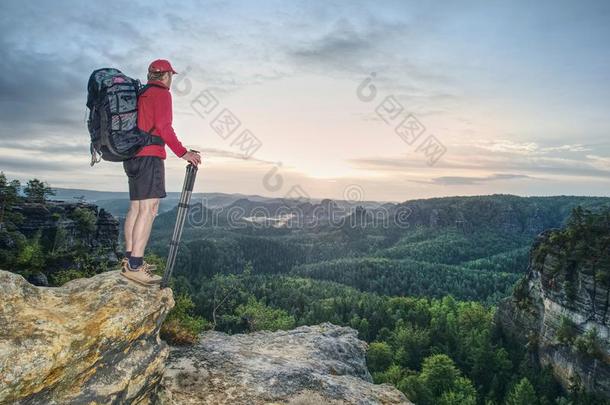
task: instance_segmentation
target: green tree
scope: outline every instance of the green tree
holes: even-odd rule
[[[507,396],[506,401],[506,405],[534,405],[538,403],[538,399],[532,385],[527,378],[524,377],[513,387]]]
[[[428,357],[424,360],[420,377],[423,384],[427,386],[431,393],[438,398],[445,392],[450,391],[454,386],[456,381],[460,374],[452,359],[444,354],[437,354]]]
[[[363,318],[360,322],[356,329],[357,329],[361,338],[365,340],[369,340],[370,338],[370,325],[367,319]]]
[[[246,302],[252,295],[246,291],[246,286],[245,279],[249,278],[254,269],[249,261],[245,266],[242,273],[238,275],[234,274],[223,275],[218,273],[213,276],[210,284],[203,284],[210,289],[208,290],[202,288],[196,296],[196,300],[201,313],[208,313],[212,321],[213,329],[215,329],[226,321],[233,326],[235,326],[235,318],[232,313],[241,302]]]
[[[50,253],[53,254],[64,251],[66,247],[67,237],[67,231],[63,225],[58,224],[54,235]]]
[[[70,215],[71,219],[72,219],[76,222],[77,228],[81,233],[86,235],[95,232],[96,228],[97,219],[96,215],[94,211],[90,209],[80,207],[76,207]]]
[[[574,340],[578,333],[576,328],[576,324],[568,317],[563,314],[560,319],[560,324],[557,330],[556,335],[558,341],[564,344],[571,344]]]
[[[426,328],[417,327],[410,323],[399,322],[401,323],[394,330],[390,339],[395,352],[395,362],[405,368],[415,369],[418,368],[426,354],[427,350],[430,345],[430,331]]]
[[[367,353],[367,363],[368,367],[372,372],[383,371],[387,369],[391,364],[393,355],[391,347],[385,342],[372,342],[369,346]]]
[[[476,405],[477,401],[476,391],[471,381],[464,377],[458,377],[454,383],[454,388],[451,390],[443,393],[440,397],[438,403],[440,405],[454,405],[458,404],[463,405]]]
[[[574,345],[579,352],[585,355],[595,358],[602,358],[603,351],[601,348],[602,344],[599,337],[598,331],[596,327],[588,330],[582,335],[577,337],[574,341]]]
[[[209,329],[211,324],[200,316],[193,315],[193,310],[195,306],[190,296],[184,294],[180,294],[175,297],[175,306],[169,313],[162,326],[160,333],[162,338],[172,344],[179,345],[191,344],[195,343],[200,333],[205,329]]]
[[[9,183],[4,173],[0,171],[0,230],[6,219],[10,220],[10,218],[7,218],[7,212],[19,199],[20,182],[18,180],[14,180]]]
[[[405,377],[395,384],[399,390],[403,392],[413,403],[417,404],[430,405],[434,404],[433,396],[428,387],[424,385],[418,375],[414,374]]]
[[[31,239],[26,241],[26,242],[19,252],[17,259],[17,262],[25,275],[28,275],[34,272],[43,270],[45,263],[45,256],[40,242],[41,234],[39,230]]]
[[[161,257],[154,253],[147,253],[144,258],[146,262],[154,266],[153,273],[162,276],[165,270],[166,262],[165,258]],[[171,288],[175,291],[174,287]],[[193,306],[194,308],[194,303]]]
[[[383,372],[374,373],[376,377],[375,382],[380,383],[389,383],[398,386],[405,377],[405,371],[399,365],[393,364]]]
[[[268,306],[252,297],[248,301],[248,302],[237,307],[235,311],[236,316],[246,323],[248,331],[253,332],[253,331],[266,330],[272,331],[290,329],[294,327],[295,323],[295,318],[282,309],[275,309]]]
[[[477,394],[473,384],[469,379],[461,375],[460,371],[455,365],[451,358],[444,354],[435,354],[424,359],[421,372],[417,375],[405,373],[396,377],[400,378],[398,383],[390,381],[386,378],[386,382],[392,382],[414,402],[420,405],[455,404],[476,404]],[[398,366],[392,365],[388,371]]]
[[[45,203],[47,196],[55,195],[55,191],[50,187],[48,183],[41,181],[37,179],[30,179],[24,189],[24,192],[28,201],[30,202]]]

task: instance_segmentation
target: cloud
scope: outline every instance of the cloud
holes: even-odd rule
[[[276,162],[269,161],[252,157],[245,158],[244,154],[217,148],[205,148],[201,147],[198,149],[204,157],[208,156],[212,156],[232,159],[239,160],[247,162],[253,162],[266,164],[270,164],[274,165]]]
[[[475,143],[475,146],[481,149],[493,152],[503,152],[524,155],[545,155],[554,152],[581,152],[590,151],[591,149],[581,144],[565,144],[557,146],[550,146],[544,147],[535,142],[516,142],[511,140],[503,139],[501,140],[492,140]]]
[[[432,168],[427,167],[425,163],[425,157],[413,151],[403,156],[369,157],[352,159],[348,161],[354,168],[367,171],[375,171],[389,175],[404,175],[421,178],[426,173],[433,173],[440,171],[468,170],[503,173],[518,173],[554,176],[575,176],[597,178],[608,178],[610,174],[610,158],[596,155],[590,155],[583,152],[591,149],[588,145],[572,144],[541,146],[535,143],[503,142],[476,143],[472,145],[462,144],[447,145],[448,150],[441,160]]]
[[[346,17],[335,18],[324,21],[309,21],[312,26],[325,28],[312,30],[311,34],[294,39],[280,48],[296,65],[296,69],[311,71],[312,68],[317,68],[326,75],[339,75],[343,78],[346,73],[364,75],[374,71],[379,74],[376,82],[398,96],[413,98],[426,98],[432,101],[451,99],[456,98],[446,85],[452,82],[452,78],[441,68],[417,61],[401,52],[411,47],[416,47],[422,36],[413,23],[381,16],[377,13],[364,7],[359,12]]]
[[[20,156],[2,156],[2,170],[5,171],[15,173],[33,173],[56,172],[74,172],[88,166],[88,164],[84,164],[83,161],[59,159],[48,157],[47,158],[41,157],[32,158],[31,156],[24,155]]]
[[[89,138],[88,134],[83,133],[82,138],[75,142],[68,142],[65,138],[53,137],[45,139],[35,139],[24,141],[17,141],[13,140],[3,141],[1,145],[1,149],[11,149],[11,153],[26,154],[37,154],[59,156],[86,156],[90,153],[89,146]]]
[[[499,174],[495,174],[488,176],[481,177],[451,176],[444,176],[431,179],[428,183],[443,185],[471,185],[478,184],[486,182],[519,179],[532,179],[532,177],[526,175],[505,173],[501,173]]]
[[[354,65],[358,65],[363,56],[373,51],[373,45],[375,41],[381,39],[384,30],[380,28],[372,29],[358,29],[354,23],[347,19],[342,18],[335,21],[330,30],[324,33],[318,37],[307,40],[302,40],[298,43],[287,49],[287,53],[300,63],[318,64],[326,67],[330,65],[335,68],[340,67],[344,69],[352,70]]]
[[[590,160],[592,165],[597,168],[601,170],[608,171],[610,171],[610,157],[604,157],[596,155],[586,155],[586,158]]]
[[[120,66],[123,71],[130,71],[140,65],[144,66],[142,59],[150,50],[150,38],[142,28],[142,24],[128,17],[130,13],[146,14],[150,7],[134,4],[121,7],[122,12],[107,19],[107,10],[112,8],[113,4],[55,3],[42,3],[34,7],[25,7],[20,3],[3,2],[0,13],[11,18],[3,18],[3,23],[0,27],[0,49],[4,50],[0,63],[0,69],[3,73],[0,77],[0,118],[3,128],[0,140],[43,140],[53,136],[61,136],[68,144],[80,142],[88,137],[86,127],[86,85],[90,74],[94,69],[104,66]]]
[[[67,127],[77,127],[85,109],[85,97],[82,87],[86,79],[79,76],[73,67],[59,67],[64,61],[53,56],[19,51],[3,46],[3,56],[0,60],[0,70],[5,73],[0,76],[0,120],[3,124],[2,138],[33,138],[41,136],[41,128],[59,131]]]

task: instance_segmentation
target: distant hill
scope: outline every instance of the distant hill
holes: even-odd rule
[[[60,188],[53,188],[56,193],[52,199],[71,202],[78,201],[92,202],[116,216],[124,216],[129,206],[129,192],[99,191],[83,189]],[[204,200],[206,206],[211,207],[220,207],[227,206],[240,199],[247,199],[251,201],[265,201],[271,199],[255,195],[232,194],[220,193],[197,193],[192,196],[192,202],[200,202]],[[180,192],[168,192],[167,197],[161,200],[160,208],[160,212],[165,212],[170,210],[178,204],[180,196]]]
[[[81,201],[93,203],[106,210],[116,216],[123,217],[129,206],[129,196],[128,192],[99,191],[84,189],[60,188],[52,188],[55,192],[53,199],[62,201],[73,202]],[[211,192],[209,193],[196,193],[192,195],[192,203],[200,203],[209,208],[227,207],[234,205],[264,206],[272,206],[276,207],[291,201],[295,204],[299,203],[312,204],[321,203],[321,199],[288,200],[281,198],[256,195],[248,195],[237,193],[225,193]],[[180,192],[168,192],[167,197],[161,200],[160,207],[160,212],[168,212],[178,204],[180,197]],[[336,200],[335,203],[342,207],[352,207],[358,205],[371,208],[381,205],[385,202],[367,201],[354,201]]]

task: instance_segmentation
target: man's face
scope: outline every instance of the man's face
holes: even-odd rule
[[[173,74],[172,72],[166,72],[166,84],[169,89],[171,87]]]

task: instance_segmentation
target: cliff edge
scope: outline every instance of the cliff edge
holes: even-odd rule
[[[73,404],[147,403],[152,398],[162,376],[169,348],[158,336],[160,326],[174,302],[170,289],[149,288],[130,282],[114,271],[99,274],[93,277],[73,280],[60,287],[35,287],[19,275],[0,270],[0,403],[41,404]]]
[[[401,392],[388,384],[374,385],[365,364],[366,343],[358,339],[356,330],[327,323],[284,331],[232,335],[211,331],[203,333],[195,346],[171,348],[159,338],[159,328],[174,303],[171,290],[140,286],[121,277],[117,270],[71,281],[60,287],[35,287],[19,275],[0,270],[0,403],[39,404],[249,404],[411,404]]]
[[[587,392],[610,399],[610,364],[609,285],[610,266],[607,243],[610,230],[601,223],[590,228],[573,226],[564,230],[548,230],[539,235],[530,255],[530,262],[527,274],[516,286],[513,295],[501,302],[496,313],[496,322],[508,338],[528,348],[541,366],[550,365],[556,378],[566,390],[583,389]]]
[[[366,343],[358,339],[355,329],[324,323],[319,325],[299,327],[293,330],[229,335],[219,332],[209,331],[202,334],[197,344],[190,347],[172,348],[165,375],[162,382],[161,399],[162,404],[246,404],[250,405],[269,404],[330,404],[412,404],[400,391],[388,384],[373,384],[365,362]]]

